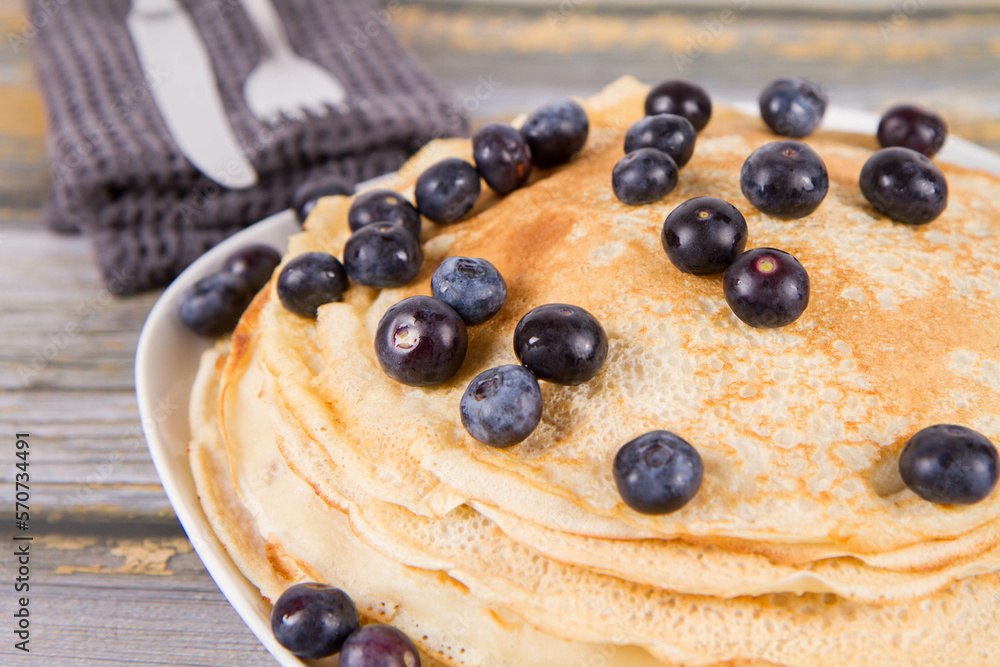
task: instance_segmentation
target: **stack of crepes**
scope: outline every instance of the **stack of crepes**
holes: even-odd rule
[[[233,336],[205,355],[192,397],[191,461],[205,513],[235,562],[269,601],[298,580],[319,580],[343,587],[368,618],[396,625],[413,638],[432,664],[490,666],[793,665],[797,667],[997,665],[1000,651],[1000,491],[975,505],[942,507],[923,500],[904,487],[897,470],[898,453],[912,433],[930,424],[958,422],[1000,443],[1000,180],[942,163],[951,190],[948,208],[938,220],[920,228],[893,223],[870,208],[856,185],[861,166],[876,147],[874,138],[821,131],[806,140],[824,158],[832,179],[828,197],[812,216],[787,222],[754,210],[739,193],[740,166],[753,149],[775,139],[758,119],[717,108],[673,194],[654,205],[631,207],[616,201],[609,184],[627,127],[641,116],[646,87],[625,78],[584,103],[592,125],[587,147],[568,166],[535,173],[530,185],[501,199],[485,190],[471,218],[452,226],[424,225],[425,263],[414,283],[399,289],[349,288],[343,302],[324,305],[314,321],[283,310],[271,284],[257,297]],[[581,305],[602,321],[611,342],[607,362],[596,378],[576,388],[543,383],[543,422],[525,442],[505,450],[480,445],[462,429],[458,401],[472,377],[488,368],[513,362],[512,329],[529,309],[551,301]],[[699,194],[731,200],[747,216],[751,247],[773,246],[795,254],[812,276],[811,303],[799,321],[780,329],[754,329],[740,322],[725,304],[720,276],[699,277],[676,271],[660,247],[661,222],[677,204]],[[430,274],[445,256],[480,256],[495,264],[507,281],[509,298],[496,318],[470,329],[469,353],[457,377],[440,386],[419,389],[398,384],[380,371],[372,343],[383,311],[406,296],[430,293]],[[654,428],[674,431],[696,446],[705,463],[704,484],[681,511],[661,516],[640,515],[623,504],[612,479],[612,458],[623,443]],[[348,235],[346,198],[322,199],[302,233],[291,238],[287,258],[316,249],[339,255]],[[467,140],[433,142],[388,184],[408,196],[422,168],[447,156],[472,159]]]

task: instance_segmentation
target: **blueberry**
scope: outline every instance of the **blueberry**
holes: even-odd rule
[[[900,455],[899,470],[905,485],[923,499],[938,504],[972,504],[985,499],[995,488],[998,478],[998,454],[994,445],[983,435],[964,426],[940,424],[923,429],[910,438]]]
[[[589,120],[583,107],[575,101],[567,99],[540,107],[529,116],[521,127],[520,132],[529,148],[532,161],[539,168],[551,168],[565,163],[586,144],[589,131]]]
[[[321,252],[308,252],[291,259],[280,272],[277,281],[276,287],[279,300],[287,310],[303,317],[316,318],[319,306],[327,303],[340,301],[344,290],[348,285],[348,276],[342,263],[334,256]]]
[[[645,114],[650,115],[666,113],[680,115],[689,120],[696,131],[700,132],[710,120],[712,109],[711,99],[703,87],[691,82],[683,80],[665,80],[652,88],[646,98],[645,103]]]
[[[437,299],[425,296],[412,296],[399,302],[388,309],[378,324],[375,341],[376,356],[384,372],[390,377],[404,384],[412,386],[428,386],[442,383],[454,376],[461,366],[466,354],[468,342],[467,330],[459,315],[449,306]]]
[[[490,263],[484,259],[463,257],[448,257],[440,264],[432,276],[431,285],[433,295],[453,308],[462,318],[466,325],[475,325],[486,321],[498,312],[505,302],[507,291],[506,284],[498,270]]]
[[[902,104],[890,108],[882,117],[878,126],[877,135],[881,147],[902,147],[909,148],[930,157],[939,152],[948,134],[946,122],[937,114],[920,106],[909,104]]]
[[[812,133],[820,122],[825,112],[828,98],[819,84],[799,77],[777,79],[768,85],[760,95],[759,103],[762,119],[776,134],[794,138],[802,138]]]
[[[789,253],[771,248],[756,248],[739,255],[725,272],[723,282],[724,294],[727,302],[737,317],[750,326],[761,328],[772,328],[784,326],[794,321],[804,312],[809,300],[809,277],[803,266]]]
[[[304,221],[314,208],[320,197],[340,195],[349,195],[353,193],[353,187],[350,182],[336,175],[325,174],[306,181],[296,189],[292,197],[292,208],[297,212],[300,221]]]
[[[179,317],[186,326],[199,335],[215,337],[228,333],[234,330],[242,314],[252,299],[253,293],[244,279],[227,272],[220,271],[201,279],[183,293],[180,298],[179,309]]]
[[[677,207],[666,217],[661,234],[661,243],[670,261],[681,271],[698,275],[723,272],[743,250],[747,242],[748,230],[744,217],[733,205],[719,198],[703,196],[690,199]]]
[[[948,204],[948,186],[944,174],[929,158],[911,149],[900,147],[890,147],[878,151],[871,156],[862,168],[859,180],[860,190],[876,210],[892,219],[906,224],[919,225],[928,223],[940,216]]]
[[[421,663],[416,646],[403,632],[391,626],[380,624],[371,624],[363,627],[351,635],[344,644],[339,657],[339,667],[420,667]]]
[[[527,313],[517,324],[514,333],[514,352],[519,361],[539,379],[566,385],[578,385],[589,380],[595,376],[606,359],[608,351],[608,339],[604,329],[594,316],[579,306],[554,303],[537,307]]]
[[[355,604],[345,592],[337,588],[317,583],[300,583],[292,586],[283,592],[274,605],[270,618],[272,631],[278,643],[299,657],[312,659],[330,656],[340,651],[348,637],[360,627],[359,616]]]
[[[765,214],[787,219],[802,218],[816,210],[829,190],[829,179],[825,164],[816,152],[806,144],[791,139],[768,143],[754,151],[747,159],[742,168],[740,181],[742,192],[749,202]]]
[[[419,240],[399,223],[377,223],[362,227],[351,234],[344,247],[344,266],[351,279],[358,284],[381,288],[402,286],[410,282],[417,274],[423,261],[423,252]]]
[[[703,463],[696,449],[686,441],[673,433],[662,430],[655,430],[640,436],[623,445],[616,455],[613,466],[613,476],[620,495],[626,504],[635,511],[647,514],[667,514],[678,510],[690,501],[697,493],[703,481]]]
[[[670,156],[656,148],[642,148],[628,154],[617,163],[612,172],[612,188],[617,198],[622,202],[629,205],[640,205],[658,201],[674,190],[678,181],[678,167]]]
[[[626,133],[624,148],[627,154],[641,148],[656,148],[668,154],[674,161],[679,169],[684,167],[693,155],[697,133],[692,123],[682,116],[665,113],[645,117],[635,122]]]
[[[362,193],[355,198],[348,211],[348,223],[351,231],[356,231],[364,226],[380,222],[392,222],[400,224],[418,238],[421,230],[421,221],[420,216],[415,207],[403,197],[394,191],[382,189]]]
[[[272,247],[259,244],[253,244],[242,248],[231,254],[224,262],[221,270],[232,274],[244,280],[252,292],[258,292],[270,279],[274,270],[281,263],[281,255]]]
[[[509,125],[498,123],[487,123],[475,132],[472,138],[473,154],[477,171],[491,188],[499,194],[504,195],[526,184],[530,176],[532,164],[532,156],[527,144],[519,132]]]
[[[451,224],[459,221],[473,208],[479,196],[481,187],[479,174],[471,164],[458,158],[448,158],[429,167],[418,178],[415,185],[415,198],[417,210],[424,216],[438,224]]]
[[[528,437],[539,423],[542,412],[542,397],[538,382],[533,373],[522,366],[505,365],[482,372],[472,380],[460,401],[460,412],[463,425],[472,437],[485,444],[495,447],[506,447],[519,443]]]

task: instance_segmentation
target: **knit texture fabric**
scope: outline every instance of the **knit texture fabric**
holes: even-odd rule
[[[125,23],[131,0],[75,0],[59,3],[31,0],[32,13],[46,11],[50,18],[35,40],[34,57],[49,116],[48,154],[52,165],[54,193],[42,211],[45,224],[58,231],[82,231],[92,238],[97,259],[108,287],[124,294],[166,284],[208,248],[246,226],[289,206],[296,186],[324,172],[354,183],[397,169],[409,155],[433,137],[465,135],[467,124],[448,94],[390,34],[392,12],[399,2],[380,10],[364,0],[273,0],[289,40],[299,55],[326,67],[347,89],[347,104],[325,116],[262,125],[249,111],[242,96],[243,81],[262,58],[263,45],[238,0],[180,0],[197,25],[213,63],[221,98],[240,145],[259,174],[259,184],[247,190],[227,190],[201,174],[181,153],[166,128],[149,91],[165,74],[141,69]]]

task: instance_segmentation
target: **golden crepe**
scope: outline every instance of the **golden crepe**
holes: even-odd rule
[[[230,350],[207,354],[192,401],[192,464],[207,516],[240,567],[269,600],[303,577],[332,581],[357,598],[362,612],[399,625],[426,651],[453,665],[576,665],[601,655],[606,664],[684,664],[877,665],[901,662],[987,666],[1000,641],[991,616],[1000,596],[1000,493],[969,506],[934,506],[904,488],[894,464],[904,443],[918,428],[940,422],[960,423],[1000,440],[1000,225],[996,218],[1000,182],[986,175],[946,165],[950,203],[942,217],[921,229],[895,224],[871,210],[857,188],[857,174],[874,147],[871,138],[820,132],[808,139],[830,170],[830,193],[817,211],[803,220],[781,221],[754,211],[739,194],[739,165],[754,148],[772,139],[758,120],[720,109],[703,133],[675,192],[657,204],[629,208],[613,198],[609,178],[626,128],[641,115],[645,86],[626,78],[585,103],[591,123],[589,144],[570,165],[536,175],[531,185],[502,198],[484,195],[469,221],[424,231],[425,263],[414,283],[400,289],[349,288],[342,303],[323,305],[315,322],[284,311],[269,285],[243,317]],[[489,367],[515,362],[511,342],[514,325],[531,307],[552,302],[576,303],[597,316],[609,334],[609,358],[599,375],[579,388],[543,384],[543,423],[524,443],[500,451],[477,443],[461,428],[457,401],[472,377]],[[751,247],[774,246],[793,253],[811,274],[812,301],[800,320],[779,330],[755,330],[735,319],[722,298],[721,278],[681,274],[658,247],[663,217],[683,200],[706,193],[734,202],[747,216]],[[372,339],[382,312],[406,296],[429,293],[430,274],[442,258],[457,255],[484,257],[498,267],[508,283],[508,300],[497,317],[469,331],[469,353],[457,377],[438,387],[412,388],[388,379],[375,361]],[[623,504],[611,476],[611,460],[623,442],[657,427],[675,431],[696,446],[705,461],[705,482],[695,499],[676,514],[639,515]],[[339,254],[348,235],[346,198],[322,199],[303,233],[291,239],[288,258],[313,249]],[[423,166],[448,156],[469,157],[468,141],[431,143],[390,185],[407,195]],[[462,635],[448,625],[447,607],[471,619]]]

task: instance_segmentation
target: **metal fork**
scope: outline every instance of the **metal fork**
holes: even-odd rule
[[[246,103],[253,114],[262,122],[269,124],[276,122],[283,116],[302,119],[306,113],[319,116],[326,115],[330,107],[336,107],[346,100],[346,91],[338,79],[327,70],[295,53],[280,22],[280,18],[270,0],[242,0],[242,5],[263,40],[266,50],[264,58],[251,72],[244,83],[243,92]]]

